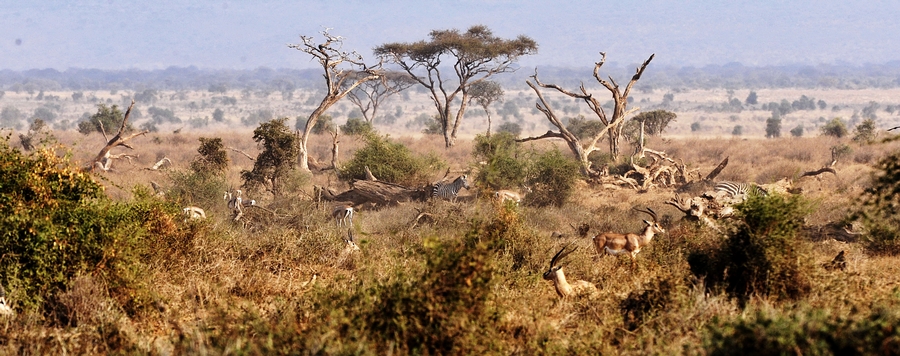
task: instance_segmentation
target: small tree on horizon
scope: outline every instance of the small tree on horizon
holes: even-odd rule
[[[777,138],[781,136],[781,123],[783,121],[779,118],[772,117],[766,120],[766,138]]]
[[[427,90],[437,111],[446,147],[451,147],[455,144],[457,131],[466,111],[471,95],[469,91],[472,86],[487,79],[496,74],[510,72],[516,70],[511,65],[523,56],[536,53],[538,48],[536,41],[522,34],[515,39],[508,40],[496,37],[488,27],[481,25],[474,25],[464,32],[455,29],[447,30],[434,30],[429,33],[430,41],[386,43],[373,49],[376,55],[398,65]],[[446,71],[442,67],[447,60],[452,66],[456,81],[451,83],[446,80]],[[452,107],[454,103],[458,103],[454,115]]]
[[[835,118],[831,120],[822,127],[822,134],[828,136],[833,136],[837,138],[841,138],[847,135],[848,131],[844,122],[839,117],[835,117]]]

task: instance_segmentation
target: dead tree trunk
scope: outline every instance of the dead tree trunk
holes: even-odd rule
[[[427,200],[428,196],[428,189],[420,188],[412,188],[390,183],[380,181],[362,180],[356,180],[351,185],[351,189],[342,193],[336,195],[324,193],[329,191],[325,189],[318,189],[323,192],[321,198],[328,201],[353,203],[354,206],[360,206],[366,204],[371,204],[377,206],[388,206],[395,205],[402,202]]]
[[[303,43],[299,44],[290,44],[289,47],[306,53],[318,60],[324,71],[324,77],[326,82],[325,95],[318,106],[313,111],[308,118],[300,140],[299,155],[299,165],[302,170],[310,172],[309,159],[308,139],[315,124],[325,111],[364,82],[380,78],[381,69],[381,62],[371,68],[364,64],[360,55],[355,52],[345,52],[341,50],[343,39],[339,36],[333,36],[326,30],[321,33],[325,38],[325,42],[320,44],[315,43],[311,37],[301,36]],[[357,70],[342,68],[345,63]],[[359,75],[363,72],[367,75]]]
[[[541,136],[520,139],[516,142],[524,142],[546,138],[561,138],[566,141],[570,149],[581,162],[582,174],[589,176],[599,175],[591,167],[588,157],[591,153],[598,150],[597,144],[603,136],[608,136],[610,153],[617,158],[619,154],[619,138],[621,134],[621,128],[626,117],[638,108],[627,110],[627,98],[633,86],[654,57],[653,54],[640,66],[624,90],[620,91],[618,84],[610,77],[609,82],[599,77],[599,70],[605,62],[606,54],[601,52],[602,58],[600,62],[596,63],[593,73],[594,77],[612,93],[615,106],[612,117],[608,118],[600,102],[593,95],[588,93],[584,85],[580,85],[580,93],[569,91],[557,85],[541,83],[537,76],[537,70],[532,77],[535,83],[525,81],[539,97],[536,107],[560,132],[549,131]],[[569,132],[553,110],[538,87],[542,88],[553,89],[570,97],[583,100],[605,126],[605,127],[585,144],[580,141],[576,136]]]
[[[107,142],[104,147],[91,162],[87,169],[93,172],[97,169],[104,171],[108,171],[111,165],[112,159],[123,157],[128,157],[128,155],[120,155],[112,156],[110,152],[115,147],[121,146],[133,149],[132,145],[128,145],[128,141],[135,137],[143,135],[150,131],[145,130],[124,136],[124,132],[127,125],[127,121],[135,103],[133,99],[125,114],[122,122],[115,136],[111,139],[107,139],[105,131],[102,132]]]
[[[338,130],[336,129],[330,132],[332,139],[332,157],[331,161],[332,169],[338,170],[339,145],[340,141],[338,139]]]

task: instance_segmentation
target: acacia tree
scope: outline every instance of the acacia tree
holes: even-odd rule
[[[408,73],[393,71],[386,71],[381,74],[381,80],[369,80],[362,83],[353,90],[348,93],[347,98],[360,109],[364,119],[367,123],[372,124],[376,116],[378,107],[389,97],[418,83]],[[367,77],[369,74],[365,72],[357,72],[356,76],[361,77]],[[345,82],[348,85],[353,83]]]
[[[318,61],[324,71],[323,75],[326,85],[325,94],[320,103],[309,116],[299,142],[299,167],[305,171],[310,171],[308,163],[309,158],[308,139],[312,130],[319,118],[325,111],[360,85],[368,81],[376,80],[381,77],[381,63],[370,67],[365,64],[361,56],[355,52],[345,52],[341,50],[343,43],[343,38],[339,36],[332,36],[327,29],[321,32],[326,41],[318,45],[312,37],[301,36],[302,44],[289,44],[288,47],[299,50],[312,56]]]
[[[537,53],[537,42],[523,34],[512,40],[507,40],[494,36],[491,30],[482,25],[475,25],[462,34],[457,30],[434,30],[429,33],[430,41],[423,40],[410,43],[388,43],[375,48],[375,54],[398,65],[419,83],[427,89],[436,108],[446,147],[455,145],[456,132],[465,113],[469,98],[471,86],[483,81],[496,74],[514,71],[509,65],[517,61],[520,56]],[[456,81],[452,82],[442,76],[442,71],[446,72],[446,68],[440,68],[445,58],[451,62]],[[458,98],[458,106],[454,115],[451,107]]]
[[[469,90],[470,100],[476,101],[484,110],[487,116],[488,126],[486,136],[490,138],[491,130],[491,114],[489,107],[492,103],[501,101],[504,94],[501,86],[496,82],[486,80],[473,84]]]
[[[535,107],[560,131],[556,132],[550,130],[542,136],[524,138],[516,141],[523,142],[547,138],[561,138],[565,140],[570,149],[581,162],[582,174],[590,176],[594,173],[588,158],[591,153],[600,149],[596,145],[604,135],[608,136],[610,153],[617,158],[619,154],[619,140],[625,117],[631,112],[627,110],[627,98],[633,86],[638,80],[655,55],[654,53],[637,69],[624,91],[620,91],[619,85],[610,76],[608,81],[601,78],[599,72],[606,59],[606,53],[600,52],[602,56],[601,61],[596,63],[593,72],[594,78],[611,92],[614,102],[614,110],[611,118],[607,116],[605,111],[598,100],[591,94],[587,90],[583,84],[580,87],[580,93],[569,91],[555,84],[545,84],[539,81],[536,70],[532,77],[535,82],[525,81],[539,97]],[[540,88],[551,89],[571,97],[583,100],[591,110],[605,126],[600,130],[584,144],[576,135],[569,131],[550,106],[549,101],[545,99]]]

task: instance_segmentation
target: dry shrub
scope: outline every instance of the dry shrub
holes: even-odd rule
[[[795,163],[780,161],[773,164],[767,165],[766,168],[760,170],[752,181],[761,184],[766,184],[778,181],[784,178],[787,178],[791,179],[797,176],[801,173],[799,168]]]
[[[68,324],[76,327],[80,324],[93,325],[97,325],[101,323],[103,319],[115,314],[114,307],[109,298],[103,285],[89,276],[76,276],[69,284],[68,290],[59,296],[59,301],[65,311]]]
[[[779,300],[796,300],[805,296],[810,290],[811,263],[805,257],[806,244],[796,236],[809,209],[808,204],[799,196],[786,197],[776,194],[766,196],[752,195],[743,203],[736,205],[738,219],[730,229],[728,238],[720,242],[706,242],[694,247],[687,256],[691,271],[699,277],[706,277],[707,284],[714,289],[722,283],[726,292],[743,304],[756,295],[772,297]]]
[[[840,316],[823,309],[804,307],[782,313],[771,310],[759,310],[751,311],[750,316],[715,321],[706,327],[703,343],[706,353],[712,355],[733,355],[738,349],[740,354],[757,355],[771,355],[791,353],[801,354],[870,355],[876,354],[893,355],[900,353],[900,328],[896,327],[900,319],[896,301],[874,306],[870,313]]]
[[[623,316],[625,328],[630,331],[634,331],[658,312],[665,311],[672,306],[674,299],[677,294],[683,293],[679,280],[671,278],[660,278],[652,281],[645,285],[642,290],[636,290],[631,292],[620,304],[620,309]]]

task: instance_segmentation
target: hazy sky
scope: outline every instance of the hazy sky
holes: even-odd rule
[[[465,29],[478,23],[488,26],[495,34],[509,39],[524,33],[539,43],[539,54],[520,61],[523,66],[550,65],[576,67],[590,66],[599,59],[599,51],[607,52],[609,62],[632,66],[656,52],[657,65],[692,66],[738,62],[748,66],[795,64],[851,64],[882,63],[900,59],[900,1],[778,1],[766,0],[744,1],[500,1],[449,0],[437,1],[348,1],[340,0],[318,1],[145,1],[123,0],[83,1],[36,1],[0,0],[0,68],[17,70],[43,68],[153,69],[192,65],[202,68],[252,69],[262,66],[273,68],[307,68],[313,66],[308,56],[285,45],[299,42],[299,35],[317,35],[325,27],[346,38],[344,49],[356,50],[371,60],[371,48],[385,42],[425,40],[430,29]]]

